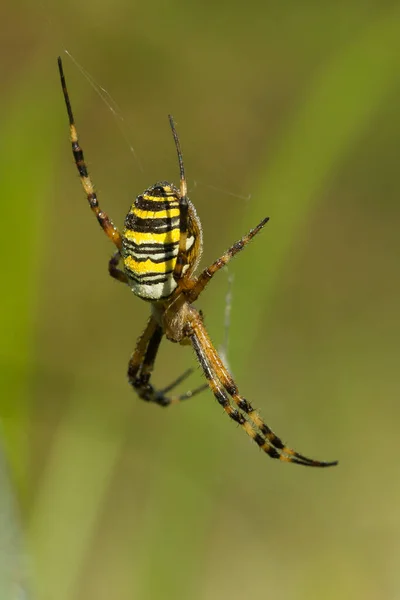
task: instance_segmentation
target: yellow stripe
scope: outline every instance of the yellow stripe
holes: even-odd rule
[[[154,263],[149,260],[139,262],[135,260],[132,256],[128,256],[124,259],[124,263],[128,269],[135,273],[139,274],[152,273],[164,273],[173,269],[176,261],[176,258],[160,263]]]
[[[76,128],[74,124],[71,124],[70,127],[70,136],[71,142],[77,142],[78,140],[77,132]]]
[[[91,181],[90,177],[86,176],[82,176],[81,179],[84,190],[87,195],[92,194],[94,191],[93,185]]]
[[[180,231],[178,227],[170,231],[162,233],[144,232],[136,232],[132,230],[124,230],[123,235],[126,239],[133,242],[138,245],[141,244],[151,243],[166,244],[179,242],[180,236]]]
[[[170,188],[164,187],[164,189],[168,195],[169,196],[153,196],[146,194],[142,195],[143,199],[151,201],[162,202],[171,203],[169,202],[174,202],[178,201],[178,199],[175,192]]]
[[[134,208],[131,212],[139,218],[163,218],[167,217],[168,218],[179,217],[180,213],[179,208],[173,209],[169,209],[161,211],[151,211]]]

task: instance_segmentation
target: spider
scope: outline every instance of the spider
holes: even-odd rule
[[[147,189],[135,199],[125,219],[122,235],[107,214],[100,208],[79,142],[60,56],[58,65],[62,88],[68,114],[73,156],[90,206],[104,232],[117,248],[109,262],[109,275],[129,286],[136,296],[150,302],[151,315],[130,359],[128,367],[128,381],[142,399],[164,407],[192,397],[208,387],[229,417],[241,427],[267,455],[274,459],[312,467],[326,467],[336,465],[338,461],[324,462],[307,458],[285,445],[263,420],[247,399],[241,395],[235,382],[217,352],[204,325],[202,314],[193,305],[215,274],[249,243],[262,229],[270,218],[265,218],[246,235],[232,245],[222,256],[196,276],[195,272],[202,252],[202,227],[194,206],[187,197],[187,185],[180,143],[173,119],[169,114],[169,121],[177,151],[180,173],[180,188],[166,181],[159,182]],[[155,389],[150,381],[158,349],[164,335],[172,342],[192,346],[207,381],[204,385],[179,396],[169,396],[168,393],[191,373],[191,368],[162,390]],[[118,268],[122,260],[123,269]]]

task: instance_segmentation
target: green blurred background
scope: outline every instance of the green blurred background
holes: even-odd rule
[[[284,600],[400,598],[399,367],[399,189],[400,5],[395,1],[281,2],[205,2],[101,0],[21,2],[3,4],[1,26],[1,132],[2,262],[0,375],[2,433],[15,499],[10,551],[0,530],[1,562],[12,556],[3,585],[27,584],[37,600],[203,600],[261,598]],[[229,360],[241,390],[289,445],[317,459],[340,459],[338,468],[321,471],[270,461],[226,417],[209,392],[169,411],[140,402],[126,383],[127,362],[150,308],[107,275],[107,261],[113,249],[90,213],[71,157],[67,121],[56,68],[56,55],[62,54],[80,137],[102,206],[120,226],[134,196],[159,179],[178,180],[178,167],[166,114],[173,113],[182,142],[190,193],[204,227],[204,267],[267,214],[272,219],[264,231],[228,269],[234,275]],[[221,272],[199,302],[217,347],[223,340],[227,275]],[[164,342],[154,379],[159,388],[195,362],[192,351]],[[118,105],[116,118],[67,54],[65,48]],[[18,526],[25,543],[24,556],[18,546]],[[198,368],[190,383],[200,384]],[[0,596],[14,599],[15,589]]]

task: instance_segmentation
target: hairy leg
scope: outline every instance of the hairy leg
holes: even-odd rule
[[[146,328],[142,335],[139,339],[135,350],[130,359],[128,369],[128,380],[130,384],[137,392],[140,398],[146,401],[155,403],[161,406],[167,406],[190,398],[204,390],[204,385],[180,395],[174,396],[167,396],[166,394],[183,381],[190,374],[192,370],[187,371],[162,390],[158,390],[154,388],[150,381],[159,347],[163,336],[162,328],[151,317]]]
[[[246,399],[240,395],[236,385],[216,352],[200,318],[191,324],[190,338],[196,354],[206,376],[208,383],[216,398],[231,419],[240,424],[245,431],[256,443],[262,450],[272,458],[312,467],[326,467],[336,465],[338,461],[326,462],[310,459],[298,453],[285,445],[279,437],[271,430],[258,413]],[[231,406],[228,395],[231,397],[237,408]]]
[[[260,232],[269,219],[269,217],[266,217],[253,229],[246,235],[236,242],[219,258],[202,272],[198,277],[193,286],[186,293],[189,302],[194,302],[211,280],[214,275],[223,267],[239,252],[244,249],[256,234]]]
[[[112,242],[120,249],[122,242],[120,233],[112,221],[105,212],[100,209],[94,187],[88,172],[83,153],[78,140],[77,130],[75,124],[71,105],[65,79],[61,58],[59,56],[58,64],[62,88],[67,109],[70,127],[70,137],[74,159],[78,170],[82,185],[88,200],[91,209],[94,213],[101,227]]]

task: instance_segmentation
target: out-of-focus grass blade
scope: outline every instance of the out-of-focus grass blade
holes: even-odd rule
[[[76,588],[97,521],[117,461],[126,438],[126,427],[130,424],[115,411],[113,403],[107,402],[97,414],[94,407],[100,402],[93,389],[85,390],[84,385],[80,385],[79,392],[71,398],[70,408],[58,431],[36,501],[29,535],[34,540],[35,572],[39,597],[66,600],[75,599]],[[92,406],[87,400],[94,395]]]
[[[258,245],[258,251],[254,252],[251,273],[246,267],[244,259],[235,265],[238,283],[236,294],[242,289],[251,294],[253,299],[251,311],[246,311],[246,319],[233,320],[233,339],[246,339],[247,349],[252,347],[261,323],[265,318],[270,299],[276,287],[285,258],[296,237],[298,228],[305,220],[324,185],[355,142],[360,138],[391,89],[398,82],[400,70],[400,11],[397,5],[394,10],[388,11],[381,20],[376,20],[348,46],[342,48],[321,71],[279,143],[272,153],[272,161],[261,160],[261,169],[253,197],[256,199],[246,220],[254,225],[265,215],[269,215],[271,220],[262,235],[264,239],[257,239],[253,243]]]
[[[33,597],[28,589],[28,572],[27,565],[28,561],[24,552],[24,546],[18,512],[14,492],[7,462],[2,445],[0,442],[0,598],[6,600],[31,600]]]
[[[2,290],[0,296],[0,329],[1,333],[0,356],[0,418],[3,424],[4,445],[19,492],[25,488],[26,480],[28,401],[29,397],[28,378],[31,374],[36,301],[39,287],[39,260],[45,228],[44,207],[47,193],[53,181],[53,170],[54,115],[52,95],[48,80],[40,70],[39,61],[32,60],[25,73],[18,80],[18,86],[9,97],[9,103],[1,110],[5,118],[2,123],[0,150],[0,175],[2,195],[2,227],[0,239],[2,262]]]

